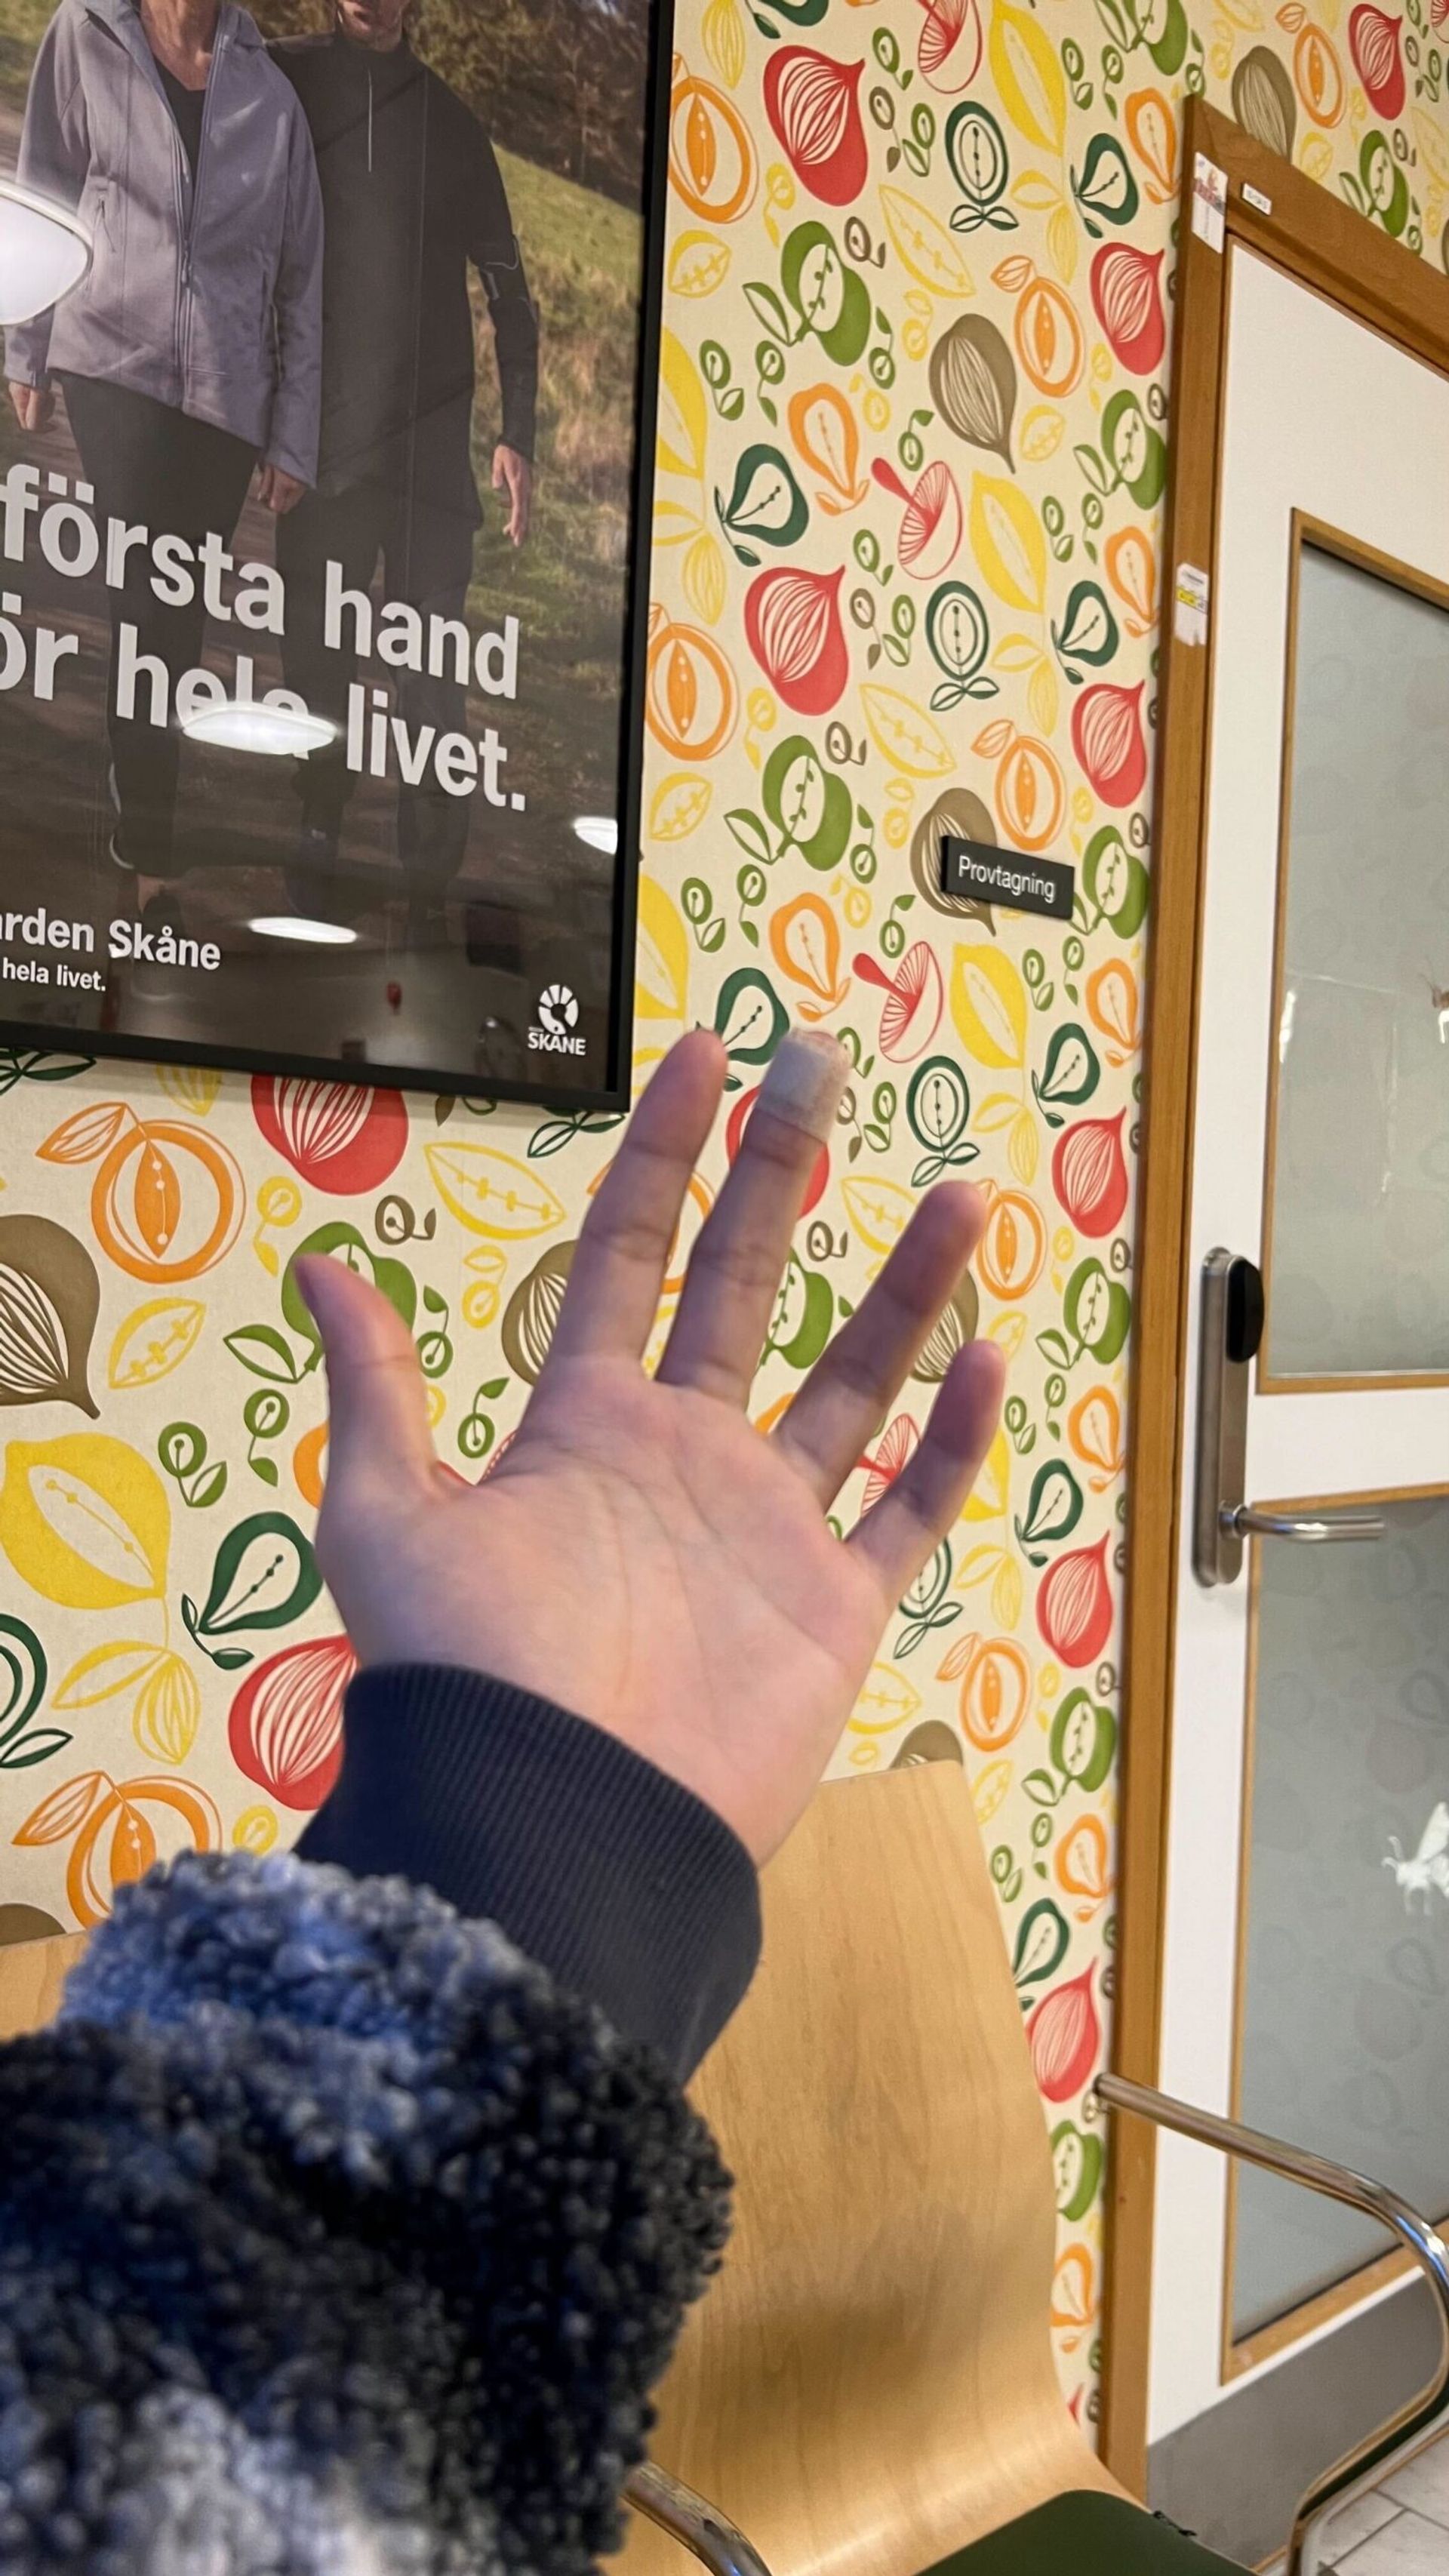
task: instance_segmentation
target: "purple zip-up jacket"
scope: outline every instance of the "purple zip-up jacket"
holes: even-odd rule
[[[24,185],[76,212],[93,242],[91,269],[64,302],[5,334],[5,373],[17,384],[43,385],[52,369],[128,387],[238,437],[307,485],[316,480],[321,397],[323,217],[312,142],[301,106],[245,9],[222,0],[194,181],[134,0],[62,0],[35,58],[23,127],[18,175]]]

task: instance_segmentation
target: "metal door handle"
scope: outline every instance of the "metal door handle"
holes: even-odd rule
[[[1235,1508],[1224,1507],[1219,1517],[1222,1528],[1241,1537],[1251,1536],[1283,1539],[1304,1543],[1324,1543],[1338,1541],[1374,1541],[1384,1538],[1386,1525],[1382,1517],[1375,1515],[1340,1515],[1333,1518],[1269,1512],[1242,1503]]]

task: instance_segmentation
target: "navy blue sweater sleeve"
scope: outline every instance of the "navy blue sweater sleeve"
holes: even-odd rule
[[[757,1879],[749,1853],[715,1811],[626,1745],[550,1702],[470,1671],[444,1666],[373,1667],[356,1678],[347,1697],[344,1767],[337,1786],[296,1847],[301,1858],[339,1863],[358,1877],[401,1876],[432,1888],[464,1916],[490,1920],[559,1984],[598,2005],[621,2034],[654,2050],[680,2078],[690,2072],[742,1998],[757,1962],[760,1935]]]

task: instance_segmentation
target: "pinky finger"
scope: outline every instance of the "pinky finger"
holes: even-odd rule
[[[888,1600],[897,1602],[959,1516],[982,1465],[997,1427],[1004,1386],[1004,1362],[994,1343],[972,1343],[957,1354],[937,1394],[924,1437],[906,1468],[859,1523],[847,1545],[872,1570]]]

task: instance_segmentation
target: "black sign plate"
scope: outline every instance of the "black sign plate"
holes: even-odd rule
[[[966,838],[946,836],[943,841],[943,890],[950,894],[1070,921],[1074,899],[1074,867],[1069,863],[1033,857]]]

